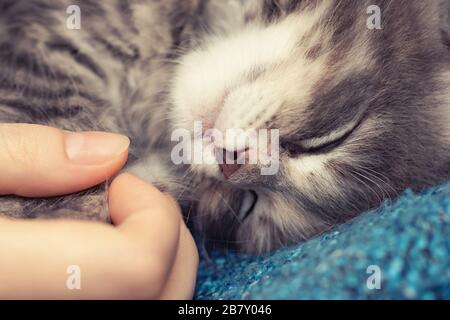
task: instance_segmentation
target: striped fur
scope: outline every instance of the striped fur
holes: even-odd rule
[[[351,218],[410,187],[418,190],[450,177],[450,4],[448,0],[382,0],[373,1],[331,0],[138,0],[0,0],[0,122],[38,123],[70,130],[106,130],[127,134],[133,141],[128,169],[174,193],[186,207],[188,220],[211,241],[236,245],[247,252],[262,252],[309,238]],[[192,128],[199,119],[223,131],[228,128],[281,129],[281,170],[276,176],[262,177],[253,165],[243,167],[225,183],[209,166],[194,166],[187,172],[170,164],[170,131],[177,128]],[[7,197],[0,198],[0,213],[16,217],[33,218],[71,217],[108,221],[105,199],[106,184],[92,190],[56,199],[23,199]],[[383,30],[366,29],[367,6],[379,4],[383,17]],[[66,29],[66,7],[79,4],[82,12],[82,30]]]

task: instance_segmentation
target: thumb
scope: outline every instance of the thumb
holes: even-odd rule
[[[150,257],[152,266],[149,270],[151,274],[150,286],[153,292],[152,296],[157,297],[162,291],[168,278],[175,261],[180,241],[180,232],[182,221],[180,209],[174,200],[161,192],[151,185],[129,174],[125,173],[115,178],[110,187],[108,198],[110,215],[113,222],[121,233],[138,247],[142,249],[145,254]]]
[[[125,164],[128,154],[129,138],[115,134],[96,132],[69,132],[45,126],[26,124],[0,124],[0,195],[11,194],[34,197],[56,196],[80,191],[98,184],[104,181],[116,173]]]
[[[125,231],[133,229],[130,236],[146,244],[150,239],[154,239],[154,234],[160,234],[162,237],[178,233],[181,221],[181,209],[173,198],[161,192],[155,187],[136,177],[127,173],[123,173],[114,179],[109,189],[108,199],[110,216],[114,225]]]

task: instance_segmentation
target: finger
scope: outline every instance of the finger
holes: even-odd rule
[[[164,215],[179,219],[180,217],[180,209],[175,200],[168,195],[163,193],[152,185],[128,173],[123,173],[114,179],[109,189],[109,206],[111,218],[115,225],[120,225],[131,216],[137,212],[143,211],[151,209],[160,212],[168,212]]]
[[[185,300],[192,299],[194,293],[199,257],[198,251],[196,245],[192,236],[184,223],[182,223],[180,227],[180,237],[178,251],[171,271],[164,289],[159,297],[162,300]]]
[[[129,174],[122,174],[115,179],[110,187],[109,194],[109,210],[113,222],[121,232],[138,246],[148,253],[153,265],[151,272],[151,285],[154,293],[159,296],[165,284],[173,265],[178,248],[179,242],[181,218],[180,210],[175,201],[159,191],[154,187],[135,177]]]
[[[123,166],[126,161],[128,154],[129,139],[124,136],[109,133],[93,132],[83,132],[77,133],[64,131],[54,128],[37,125],[23,124],[0,124],[0,195],[10,194],[33,197],[56,196],[80,191],[98,184],[112,176]]]

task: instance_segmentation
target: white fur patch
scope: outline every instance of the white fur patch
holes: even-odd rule
[[[191,128],[193,121],[203,120],[207,127],[214,127],[218,122],[223,129],[233,128],[249,129],[249,125],[254,128],[261,125],[275,114],[287,97],[309,97],[314,83],[323,75],[325,58],[319,59],[313,64],[298,52],[300,39],[307,34],[330,4],[327,3],[313,13],[306,12],[291,16],[276,24],[265,26],[256,23],[244,27],[228,36],[218,35],[212,36],[203,47],[196,49],[181,60],[173,83],[172,100],[174,105],[173,116],[177,128]],[[260,71],[270,73],[261,79],[252,79],[252,74]],[[304,86],[291,86],[292,82],[300,83],[304,81]]]

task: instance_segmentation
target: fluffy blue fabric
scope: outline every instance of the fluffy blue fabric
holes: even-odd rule
[[[196,299],[450,299],[450,183],[418,194],[408,191],[393,204],[386,203],[382,208],[363,215],[329,233],[294,247],[284,249],[267,256],[257,258],[216,252],[211,255],[210,260],[202,259],[198,278]],[[367,285],[369,266],[378,266],[381,271],[381,289],[370,290]]]

